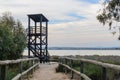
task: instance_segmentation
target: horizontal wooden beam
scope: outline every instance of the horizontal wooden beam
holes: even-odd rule
[[[38,60],[38,58],[27,58],[23,59],[11,60],[0,61],[0,65],[5,65],[18,63],[25,61]]]

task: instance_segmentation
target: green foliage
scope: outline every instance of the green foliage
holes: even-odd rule
[[[65,70],[63,66],[59,64],[60,65],[56,68],[56,72],[65,72]]]
[[[22,55],[22,53],[24,49],[26,46],[26,38],[25,31],[20,21],[15,21],[13,17],[8,13],[4,13],[2,17],[0,17],[0,53],[1,57],[0,55],[0,60],[15,59],[17,59],[21,57]]]
[[[15,65],[9,64],[11,65],[8,65],[6,73],[6,77],[7,79],[5,80],[10,80],[14,77],[19,73],[19,64],[13,64]],[[23,72],[28,69],[28,62],[26,61],[24,62],[22,62],[22,70]],[[31,67],[31,64],[30,65]]]
[[[101,67],[99,67],[99,66],[87,63],[84,63],[84,71],[83,69],[84,73],[85,74],[91,78],[93,80],[101,80],[101,76],[102,70],[101,72]],[[80,71],[80,62],[76,61],[74,61],[73,64],[73,68],[78,71]]]
[[[10,49],[11,48],[13,43],[13,39],[12,32],[11,33],[9,29],[2,26],[0,26],[0,56],[1,54],[0,59],[4,59],[2,58],[7,59],[7,57],[9,57],[9,53]],[[7,54],[8,56],[6,56]]]
[[[115,30],[116,27],[117,29],[120,30],[119,28],[117,28],[119,26],[112,26],[112,24],[114,21],[119,22],[120,22],[120,0],[105,0],[103,3],[104,8],[100,10],[100,12],[97,16],[97,18],[101,24],[102,22],[103,24],[104,25],[108,23],[110,28],[109,27],[110,30],[113,29]],[[112,34],[114,34],[118,31],[113,31]],[[118,39],[120,40],[120,35]]]
[[[97,18],[101,23],[106,24],[104,23],[109,23],[109,26],[111,26],[113,21],[115,20],[116,21],[120,21],[120,14],[119,16],[120,10],[120,1],[118,0],[105,0],[103,4],[104,7],[101,11],[100,9],[100,14],[98,14]]]
[[[85,63],[84,66],[85,66],[84,69],[84,73],[89,76],[92,80],[102,80],[100,79],[101,77],[102,72],[101,67],[100,67],[96,65]]]
[[[14,76],[16,76],[18,72],[17,68],[10,68],[9,70],[8,68],[6,75],[7,75],[6,79],[7,77],[7,80],[11,80]]]

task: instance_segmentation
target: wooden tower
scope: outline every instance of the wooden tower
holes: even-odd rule
[[[40,62],[44,61],[48,58],[46,57],[49,57],[48,50],[48,19],[42,14],[31,14],[29,15],[28,16],[28,55],[30,58],[31,54],[32,53],[36,58],[37,56],[40,60]]]

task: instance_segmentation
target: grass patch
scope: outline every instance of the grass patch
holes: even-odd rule
[[[7,66],[6,76],[6,80],[10,80],[14,77],[19,73],[19,64],[15,64],[13,65],[11,64]],[[24,71],[28,69],[28,61],[24,61],[26,62],[22,62],[22,71]],[[32,66],[32,62],[30,62],[29,65],[30,68]]]
[[[65,72],[65,71],[63,66],[59,64],[57,68],[56,67],[56,72]]]
[[[12,68],[8,70],[7,71],[6,76],[7,74],[7,79],[5,80],[10,80],[17,75],[18,71],[18,69]]]

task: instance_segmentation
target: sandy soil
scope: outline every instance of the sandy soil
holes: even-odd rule
[[[40,68],[36,71],[34,73],[32,78],[29,79],[32,80],[70,80],[65,74],[61,73],[57,73],[56,74],[55,69],[58,65],[57,63],[53,63],[49,64],[45,63],[47,64],[40,64]]]

